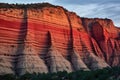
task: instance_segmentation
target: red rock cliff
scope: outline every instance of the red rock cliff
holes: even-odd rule
[[[77,70],[91,70],[100,69],[105,67],[116,66],[120,66],[120,40],[120,35],[119,37],[120,30],[114,26],[113,22],[111,20],[107,19],[99,19],[95,18],[95,19],[82,18],[78,16],[74,13],[66,10],[59,6],[55,6],[48,4],[44,4],[20,5],[16,6],[16,5],[1,4],[0,11],[0,74],[5,74],[9,73],[22,75],[23,74],[27,72],[33,73],[34,72],[39,73],[37,72],[44,73],[51,72],[64,71],[65,70],[69,72]]]

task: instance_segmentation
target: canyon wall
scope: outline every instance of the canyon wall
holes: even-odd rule
[[[96,18],[92,19],[88,18],[84,18],[77,16],[74,12],[70,12],[59,6],[55,6],[48,4],[40,4],[34,7],[35,3],[32,8],[27,5],[23,5],[23,6],[19,8],[19,6],[15,5],[9,8],[8,7],[12,5],[5,4],[0,7],[0,74],[14,74],[21,75],[27,73],[25,72],[34,73],[46,73],[51,72],[64,71],[64,70],[68,72],[79,70],[92,70],[101,69],[107,67],[120,66],[120,34],[119,36],[120,31],[119,28],[115,27],[111,19],[100,19]]]

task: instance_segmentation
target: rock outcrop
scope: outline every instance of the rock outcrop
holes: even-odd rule
[[[91,70],[100,69],[105,67],[120,66],[120,29],[114,26],[112,20],[108,19],[101,19],[95,18],[93,19],[89,18],[84,18],[77,16],[74,12],[70,12],[59,6],[54,6],[47,3],[41,4],[16,5],[10,4],[12,5],[0,3],[0,8],[0,74],[16,74],[21,75],[27,73],[25,72],[34,73],[44,73],[51,72],[64,71],[64,70],[68,72],[79,70]]]

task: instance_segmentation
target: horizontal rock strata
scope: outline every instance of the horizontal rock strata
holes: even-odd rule
[[[64,70],[68,72],[79,70],[90,70],[101,69],[105,67],[118,66],[120,66],[120,34],[119,36],[120,31],[119,28],[115,27],[111,19],[100,19],[96,18],[92,19],[84,18],[77,16],[74,12],[70,12],[59,6],[55,6],[48,4],[38,4],[38,5],[37,9],[34,3],[32,8],[30,5],[16,6],[17,5],[12,6],[7,4],[2,4],[0,8],[0,74],[10,74],[8,73],[21,75],[27,73],[25,72],[34,73],[44,73],[51,72],[64,71]]]

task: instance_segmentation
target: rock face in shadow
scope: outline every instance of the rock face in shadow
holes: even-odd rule
[[[1,4],[0,7],[0,74],[9,74],[9,73],[13,74],[22,75],[26,73],[26,72],[33,73],[46,73],[51,72],[64,71],[64,70],[68,72],[79,70],[90,70],[101,69],[107,67],[116,66],[120,66],[120,29],[114,26],[112,20],[108,19],[103,19],[93,18],[95,19],[87,18],[83,18],[78,16],[74,13],[66,10],[63,7],[50,5],[51,4],[43,4],[15,5]]]

